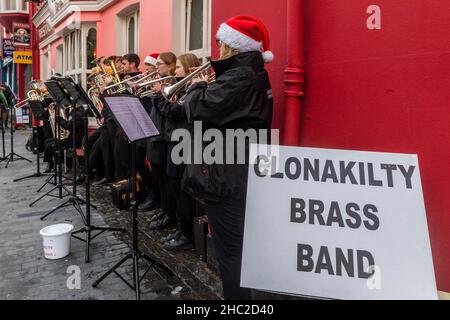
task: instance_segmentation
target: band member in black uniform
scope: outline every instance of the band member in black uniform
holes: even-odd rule
[[[147,194],[146,200],[139,206],[139,210],[144,212],[156,209],[160,207],[159,194],[159,189],[154,190],[152,184],[151,171],[150,173],[150,179],[146,178],[143,181],[143,186],[146,190]],[[153,53],[146,57],[144,61],[146,71],[149,75],[157,72],[157,65],[159,53]],[[141,102],[148,114],[150,114],[150,110],[152,103],[152,96],[142,97]],[[145,149],[147,150],[148,141],[145,141]],[[143,149],[141,144],[141,146],[141,152]],[[147,155],[145,153],[145,158]],[[156,78],[156,74],[154,78]]]
[[[188,123],[184,106],[177,103],[184,97],[186,90],[180,90],[176,95],[173,103],[168,101],[158,104],[158,108],[165,118],[165,136],[168,144],[166,169],[167,181],[167,190],[168,202],[176,204],[175,209],[177,220],[177,231],[161,239],[164,248],[171,251],[189,249],[193,248],[193,212],[194,206],[193,199],[185,192],[181,190],[181,180],[185,168],[184,164],[178,165],[174,163],[171,155],[173,150],[177,143],[171,141],[172,133],[178,129],[183,129],[190,130]],[[179,81],[190,73],[190,69],[200,67],[200,60],[193,54],[185,54],[178,57],[176,65],[176,76]]]
[[[217,42],[220,47],[220,60],[211,62],[216,74],[216,82],[208,85],[207,78],[193,80],[194,84],[189,88],[185,106],[190,119],[203,122],[203,128],[214,128],[223,132],[227,129],[271,129],[273,102],[269,77],[263,65],[273,60],[273,55],[269,50],[269,36],[266,28],[258,19],[248,16],[239,16],[229,20],[221,25],[217,34]],[[183,179],[183,188],[194,197],[205,201],[208,220],[211,226],[213,240],[222,278],[225,299],[251,299],[250,290],[240,287],[242,253],[245,211],[248,165],[222,164],[204,165],[187,165]],[[207,172],[214,173],[209,176]]]
[[[115,170],[115,175],[117,180],[121,180],[128,179],[131,175],[131,167],[130,162],[131,156],[130,147],[121,131],[117,129],[116,140],[114,146]],[[123,80],[133,77],[141,73],[139,71],[140,60],[139,56],[135,54],[126,54],[122,59],[122,64],[124,69],[124,73]],[[143,164],[145,161],[145,149],[143,153],[141,150],[143,145],[142,143],[138,145],[138,152],[137,159],[142,159],[143,154]],[[140,172],[144,170],[141,165],[137,169],[141,176],[147,172]]]
[[[160,54],[158,53],[153,53],[151,54],[145,58],[144,63],[145,67],[145,71],[151,74],[157,71],[157,58],[158,58]]]
[[[11,109],[14,105],[14,97],[12,92],[10,88],[5,88],[4,86],[0,86],[0,109],[2,125],[6,128],[8,128],[8,122],[10,107]],[[10,119],[11,123],[12,126],[12,119]]]
[[[150,117],[161,134],[159,136],[150,138],[147,147],[147,157],[152,166],[152,188],[155,194],[159,191],[160,201],[161,208],[148,220],[150,230],[158,230],[170,227],[176,225],[176,211],[175,204],[168,201],[167,194],[166,164],[167,162],[167,143],[168,139],[165,135],[165,117],[160,111],[158,107],[160,103],[165,105],[166,101],[162,94],[158,93],[152,100],[150,110]],[[161,77],[174,76],[175,72],[177,59],[176,55],[171,52],[160,53],[158,60],[158,72]],[[161,84],[159,83],[154,86],[153,90],[156,92],[161,92]]]
[[[59,123],[60,127],[68,131],[69,133],[68,137],[60,141],[61,150],[65,150],[69,149],[73,147],[73,123],[75,120],[75,138],[76,148],[81,148],[84,135],[84,120],[83,122],[84,111],[79,106],[75,109],[71,108],[70,109],[67,119],[64,119],[64,117],[56,117],[56,122]],[[57,135],[55,138],[47,139],[45,147],[44,156],[44,161],[48,163],[49,169],[54,167],[54,155],[57,147],[56,142]]]

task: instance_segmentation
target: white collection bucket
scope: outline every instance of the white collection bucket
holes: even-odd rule
[[[52,225],[42,229],[40,233],[43,238],[44,255],[46,259],[53,260],[62,259],[70,254],[70,249],[71,237],[74,226],[70,224],[59,224],[55,225]]]

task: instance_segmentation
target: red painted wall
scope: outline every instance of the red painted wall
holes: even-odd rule
[[[305,41],[306,75],[305,97],[300,122],[300,145],[313,147],[418,154],[419,158],[438,288],[450,293],[450,168],[448,164],[450,157],[450,114],[448,108],[450,96],[450,1],[443,0],[305,0]],[[264,21],[269,29],[276,60],[269,68],[275,98],[274,128],[280,128],[284,121],[284,69],[286,65],[286,0],[243,0],[238,3],[222,0],[214,0],[212,14],[214,31],[225,19],[238,14],[252,14]],[[381,30],[368,30],[366,23],[369,16],[366,11],[370,5],[378,5],[381,9]]]
[[[284,98],[283,94],[284,86],[284,70],[286,66],[286,24],[287,6],[286,1],[260,0],[242,0],[236,1],[214,0],[212,3],[212,22],[213,50],[212,54],[213,58],[218,58],[218,49],[215,45],[215,35],[221,23],[234,16],[239,15],[253,15],[263,21],[270,32],[271,50],[275,54],[275,59],[273,63],[266,65],[269,72],[274,94],[274,111],[273,128],[282,128],[282,124],[284,120]]]
[[[450,292],[450,169],[448,162],[450,155],[450,114],[448,108],[450,96],[450,2],[446,0],[345,0],[315,0],[305,2],[306,59],[307,67],[306,96],[301,123],[301,145],[321,147],[418,154],[420,163],[435,267],[439,290]],[[366,21],[369,16],[366,12],[368,6],[374,4],[380,6],[382,14],[382,30],[367,30]]]

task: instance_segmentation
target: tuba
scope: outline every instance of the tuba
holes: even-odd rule
[[[100,99],[100,92],[98,88],[94,86],[90,88],[87,93],[90,99],[97,110],[99,115],[101,115],[104,107],[102,102]],[[96,120],[99,126],[103,125],[102,124],[102,119],[96,117]]]
[[[53,135],[55,139],[60,140],[64,140],[69,138],[70,133],[71,132],[59,126],[59,132],[57,132],[56,119],[56,106],[53,102],[48,109],[49,115],[49,119]],[[65,120],[68,120],[68,117],[64,108],[61,108],[60,112],[60,116]]]

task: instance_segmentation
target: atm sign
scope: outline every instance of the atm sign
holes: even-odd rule
[[[15,51],[14,54],[14,63],[19,64],[32,64],[32,53],[27,51]]]

